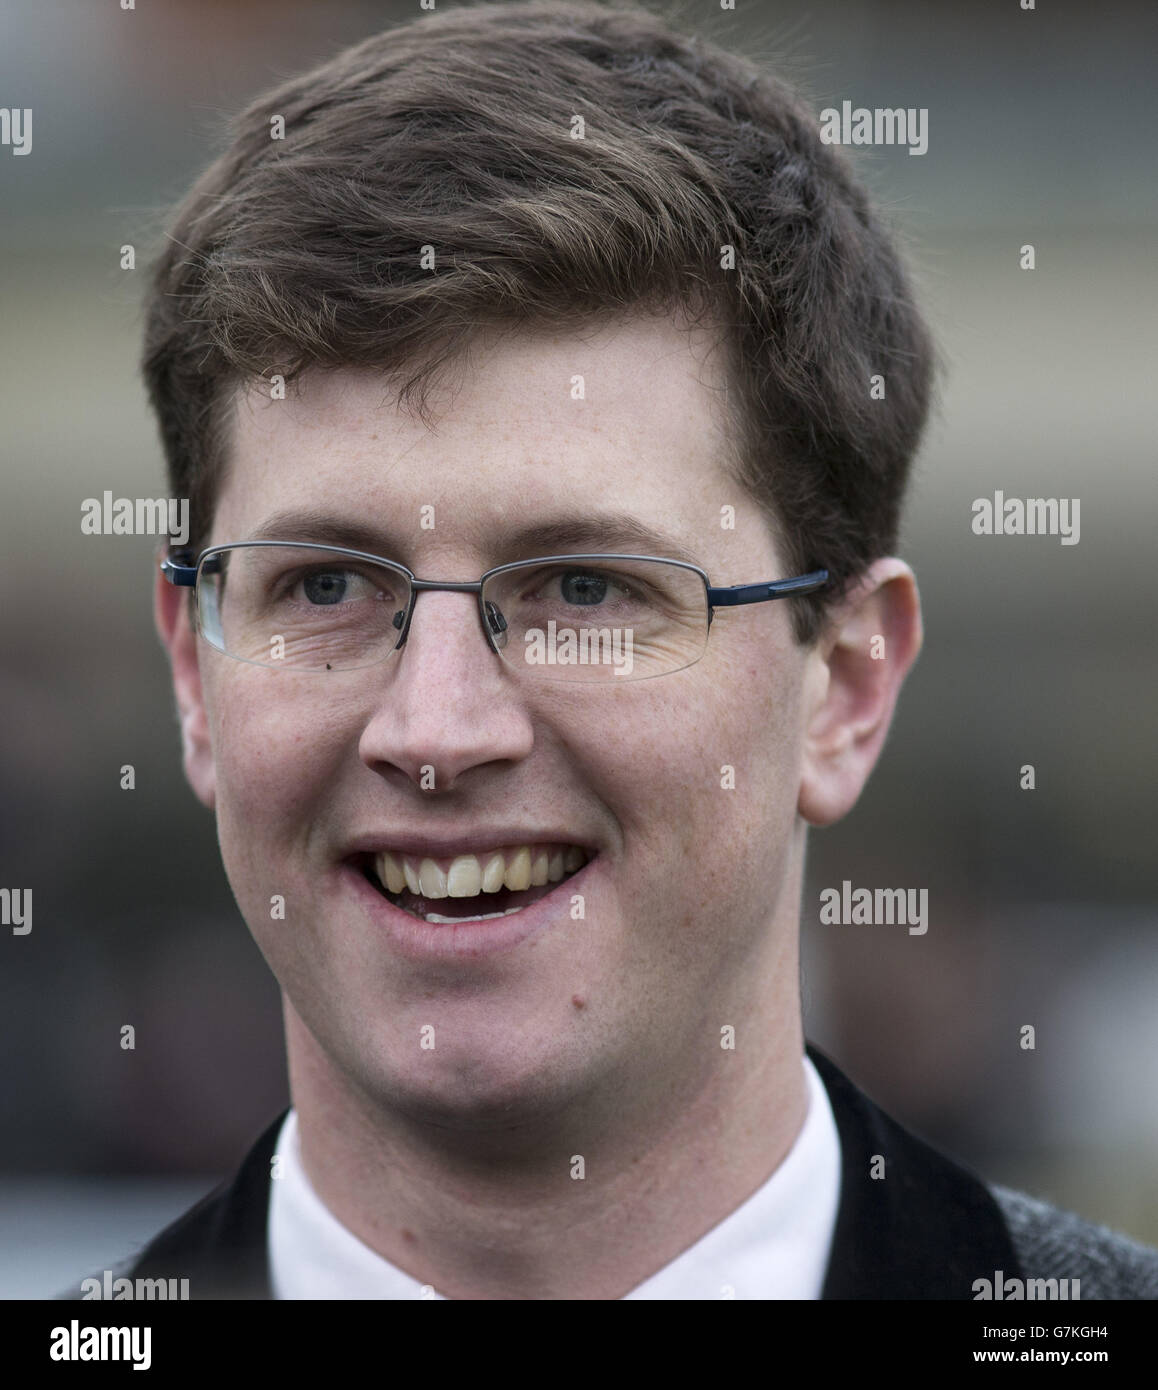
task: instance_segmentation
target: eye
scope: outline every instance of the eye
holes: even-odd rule
[[[688,607],[689,592],[678,584],[679,572],[665,577],[662,562],[655,562],[646,570],[643,563],[632,564],[629,559],[617,560],[613,567],[596,564],[583,565],[583,557],[576,557],[575,563],[539,564],[530,561],[524,569],[514,569],[489,588],[493,604],[509,622],[544,622],[552,616],[559,622],[584,615],[590,620],[600,622],[610,620],[640,622],[659,613]]]
[[[348,587],[348,571],[327,571],[306,576],[302,582],[302,591],[306,601],[312,604],[325,605],[340,603],[346,595]]]
[[[604,602],[607,595],[608,581],[605,575],[591,572],[566,571],[559,575],[561,595],[565,602],[577,606],[589,606]]]
[[[353,601],[382,596],[383,585],[370,576],[353,569],[331,569],[300,571],[288,577],[281,591],[287,599],[313,607],[332,607]]]

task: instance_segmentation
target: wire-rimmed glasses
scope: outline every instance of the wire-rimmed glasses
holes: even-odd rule
[[[170,583],[194,588],[198,631],[212,647],[233,659],[275,669],[337,673],[379,665],[405,645],[419,592],[437,590],[475,593],[486,642],[504,662],[530,675],[549,679],[594,682],[652,678],[686,669],[704,656],[714,609],[815,592],[829,580],[826,569],[774,582],[716,588],[702,569],[683,561],[627,554],[567,554],[518,561],[491,569],[476,582],[423,581],[397,562],[356,550],[305,542],[250,541],[210,547],[195,558],[187,552],[165,559],[160,566]]]

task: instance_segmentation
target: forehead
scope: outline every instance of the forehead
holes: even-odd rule
[[[731,472],[723,359],[715,332],[653,317],[567,332],[541,330],[482,334],[433,386],[427,421],[398,400],[395,387],[383,373],[356,369],[306,372],[279,400],[252,388],[237,401],[228,468],[219,497],[212,539],[288,538],[299,513],[315,537],[327,518],[368,531],[401,560],[452,546],[488,563],[508,537],[576,517],[632,517],[667,536],[691,559],[719,527],[720,507],[740,502]],[[654,551],[645,545],[618,544],[609,538],[589,548]],[[630,526],[615,533],[627,541]]]

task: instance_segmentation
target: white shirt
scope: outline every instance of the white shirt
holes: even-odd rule
[[[694,1244],[624,1297],[638,1300],[775,1299],[816,1300],[821,1296],[839,1204],[841,1157],[839,1137],[826,1089],[809,1058],[803,1057],[809,1100],[805,1123],[783,1162],[756,1192]],[[314,1190],[301,1162],[296,1111],[291,1108],[280,1132],[276,1151],[282,1161],[282,1177],[271,1181],[268,1245],[272,1289],[275,1299],[402,1300],[442,1297],[374,1252],[334,1217]]]

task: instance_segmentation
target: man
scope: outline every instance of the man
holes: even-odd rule
[[[191,499],[194,534],[157,577],[157,623],[171,661],[188,781],[216,818],[225,867],[240,908],[282,989],[293,1108],[268,1127],[234,1178],[155,1239],[117,1277],[188,1279],[191,1298],[972,1298],[991,1279],[1079,1280],[1081,1299],[1158,1294],[1158,1254],[1023,1196],[988,1187],[891,1121],[802,1037],[797,956],[807,829],[847,815],[875,764],[922,634],[916,580],[894,549],[904,484],[928,411],[934,354],[896,253],[850,168],[797,96],[753,67],[632,8],[511,4],[452,11],[378,35],[259,100],[179,210],[149,299],[145,371],[176,494]]]

